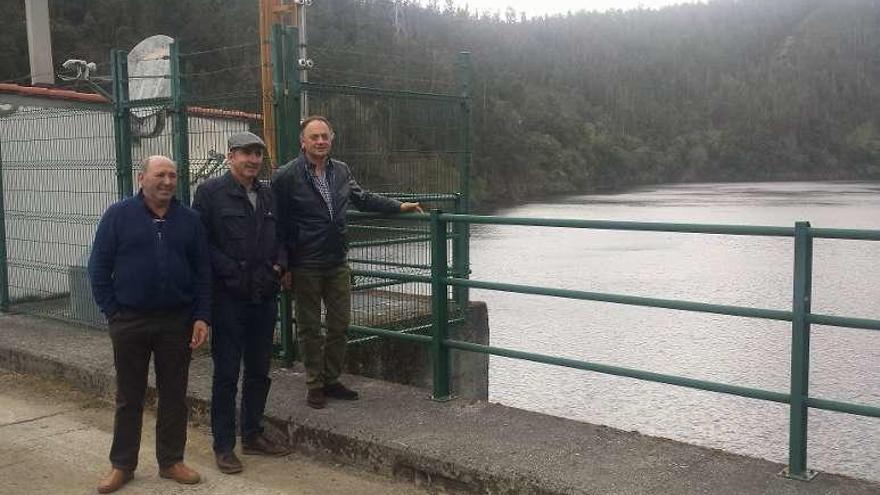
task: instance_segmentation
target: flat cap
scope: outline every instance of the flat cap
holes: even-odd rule
[[[228,141],[228,149],[231,150],[237,148],[243,148],[255,146],[259,146],[265,149],[266,146],[263,140],[255,134],[250,132],[241,132],[229,136]]]

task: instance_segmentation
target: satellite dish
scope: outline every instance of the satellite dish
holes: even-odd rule
[[[175,40],[165,35],[155,35],[142,40],[128,53],[129,101],[159,98],[171,98],[170,60],[170,46]],[[164,108],[158,107],[134,108],[130,111],[133,117],[132,128],[133,134],[138,137],[153,137],[159,134],[164,127],[165,116]]]

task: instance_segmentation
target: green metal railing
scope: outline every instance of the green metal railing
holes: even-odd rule
[[[789,463],[783,475],[797,480],[810,480],[816,474],[807,468],[807,432],[809,407],[863,416],[880,417],[880,407],[809,397],[810,325],[817,324],[861,329],[880,330],[880,320],[816,314],[811,312],[813,240],[817,238],[880,241],[880,231],[812,228],[808,222],[797,222],[793,228],[784,227],[659,223],[504,217],[450,214],[434,210],[428,215],[403,215],[408,221],[429,222],[432,242],[431,275],[403,275],[391,272],[373,272],[377,276],[408,282],[430,283],[432,290],[432,332],[430,336],[399,334],[380,329],[357,327],[356,332],[419,342],[429,346],[433,364],[433,399],[443,401],[450,398],[450,350],[469,351],[686,387],[781,403],[790,404]],[[474,280],[459,276],[448,266],[446,253],[450,238],[448,225],[461,223],[612,230],[690,233],[726,235],[789,237],[794,239],[794,282],[791,311],[703,303],[699,302],[572,290]],[[449,339],[446,331],[453,320],[448,309],[450,289],[462,287],[667,309],[792,322],[790,391],[786,393],[683,377]]]
[[[393,197],[453,209],[453,214],[432,211],[430,215],[401,215],[393,217],[351,213],[354,274],[367,280],[356,287],[364,292],[392,286],[419,285],[406,301],[413,304],[409,315],[431,319],[429,325],[415,317],[406,328],[379,328],[356,319],[351,332],[370,337],[393,338],[429,345],[433,368],[433,398],[449,400],[450,351],[458,349],[788,404],[790,408],[789,477],[809,480],[813,473],[807,469],[808,410],[812,408],[880,418],[879,407],[809,397],[810,326],[814,324],[880,331],[880,320],[812,313],[811,307],[813,239],[880,240],[880,231],[812,228],[806,221],[789,227],[685,224],[513,218],[468,215],[468,180],[471,155],[470,104],[470,59],[465,52],[458,57],[456,88],[453,95],[299,82],[292,67],[296,30],[278,27],[272,36],[276,65],[275,104],[279,118],[276,155],[282,163],[295,155],[300,88],[308,89],[315,109],[339,118],[341,156],[360,169],[355,172],[365,185]],[[74,295],[90,294],[70,286],[85,280],[82,265],[101,212],[115,199],[133,194],[133,159],[155,151],[170,152],[182,167],[180,198],[190,196],[189,164],[202,177],[218,172],[216,154],[230,132],[246,129],[258,130],[259,90],[237,90],[211,95],[197,89],[200,82],[228,72],[230,67],[194,72],[186,68],[211,53],[180,54],[176,45],[172,46],[172,98],[129,101],[127,53],[115,49],[111,57],[115,105],[80,105],[74,108],[23,111],[6,119],[6,134],[0,137],[0,311],[12,308],[80,320]],[[780,237],[794,239],[794,282],[791,311],[531,286],[469,279],[469,226],[475,224]],[[448,328],[462,323],[470,288],[792,322],[791,386],[787,393],[738,386],[449,339]],[[150,138],[132,136],[132,108],[159,107],[169,114],[172,128]],[[283,298],[280,312],[282,357],[289,363],[294,357],[289,298]],[[198,116],[236,118],[235,123],[216,131],[201,126]],[[253,60],[257,44],[239,49],[243,60]],[[79,133],[80,129],[113,129],[113,136]],[[410,175],[393,174],[397,164]],[[205,105],[199,112],[183,103]],[[243,64],[241,71],[256,69]]]

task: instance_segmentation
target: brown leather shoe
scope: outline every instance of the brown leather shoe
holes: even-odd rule
[[[159,475],[163,478],[170,479],[182,484],[196,484],[200,482],[201,478],[199,473],[185,465],[183,462],[179,462],[167,468],[160,469]]]
[[[231,452],[215,453],[215,459],[218,470],[225,474],[236,474],[242,472],[243,466],[241,462],[234,452],[230,451]]]
[[[242,441],[242,453],[248,455],[259,455],[274,456],[278,457],[290,454],[290,450],[284,446],[274,442],[265,437],[261,432],[251,437]]]
[[[317,409],[323,409],[326,405],[326,398],[322,388],[312,388],[308,390],[307,399],[307,406]]]
[[[97,486],[97,492],[103,494],[108,494],[116,491],[133,479],[133,472],[115,468],[113,468],[110,473],[101,480]]]

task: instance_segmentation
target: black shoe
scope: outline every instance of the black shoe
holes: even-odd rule
[[[284,456],[289,454],[290,450],[282,445],[274,442],[265,437],[261,432],[248,439],[242,441],[242,453],[248,455]]]
[[[322,388],[308,389],[307,400],[307,406],[317,409],[323,409],[326,405],[326,399]]]
[[[217,467],[222,473],[229,474],[234,474],[242,472],[243,469],[243,465],[234,452],[230,451],[231,452],[215,453],[215,459]]]
[[[342,383],[337,382],[323,386],[323,392],[326,397],[344,400],[359,400],[359,395],[357,392],[346,387]]]

